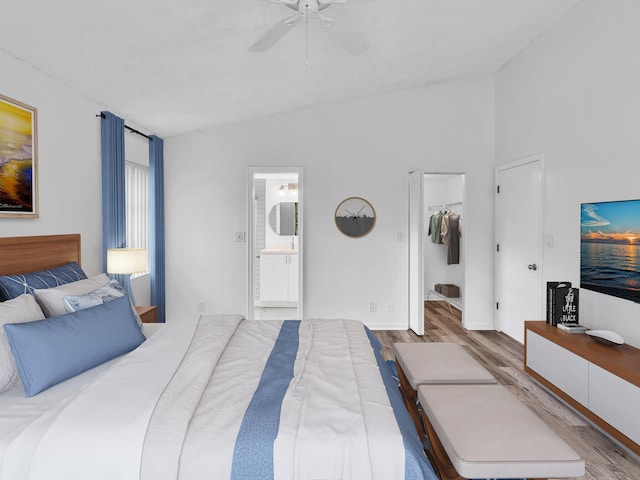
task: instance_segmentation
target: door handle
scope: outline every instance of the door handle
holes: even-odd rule
[[[530,270],[536,271],[538,267],[537,266],[536,264],[529,264],[528,267],[529,271]]]

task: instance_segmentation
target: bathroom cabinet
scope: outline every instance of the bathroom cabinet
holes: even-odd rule
[[[262,253],[260,257],[260,300],[262,306],[296,306],[298,301],[299,275],[299,259],[297,254],[268,254]]]

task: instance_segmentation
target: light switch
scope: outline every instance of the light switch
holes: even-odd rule
[[[554,239],[553,240],[553,235],[546,235],[545,238],[545,243],[546,247],[550,248],[553,247]]]

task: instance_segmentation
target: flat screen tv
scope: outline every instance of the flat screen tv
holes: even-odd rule
[[[640,200],[587,203],[581,204],[581,271],[580,284],[581,288],[591,290],[640,303]]]

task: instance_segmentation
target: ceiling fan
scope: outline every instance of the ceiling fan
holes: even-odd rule
[[[252,45],[248,50],[256,52],[263,52],[269,49],[297,25],[301,20],[305,20],[305,36],[308,45],[308,21],[315,19],[319,20],[327,33],[351,55],[357,55],[362,53],[368,48],[364,40],[344,23],[335,20],[326,16],[321,12],[335,4],[346,4],[347,0],[270,0],[274,3],[282,4],[295,11],[295,14],[278,22]]]

